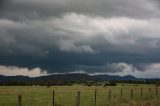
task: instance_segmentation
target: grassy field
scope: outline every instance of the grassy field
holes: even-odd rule
[[[76,85],[77,86],[56,86],[48,88],[44,86],[1,86],[0,89],[0,106],[18,106],[18,94],[22,94],[22,98],[23,106],[52,106],[52,91],[55,90],[55,106],[76,106],[76,99],[77,91],[80,91],[80,106],[95,106],[95,89],[97,89],[97,95],[96,106],[160,106],[159,96],[160,92],[160,88],[158,88],[159,92],[158,96],[156,96],[156,87],[153,85],[127,85],[123,86],[119,85],[114,87],[97,87],[93,86],[93,87],[84,86],[80,86]],[[109,103],[109,90],[111,90],[111,100]],[[123,99],[121,99],[121,90],[123,87]],[[133,98],[131,98],[131,89],[133,89]],[[143,88],[143,94],[141,97],[141,88]]]

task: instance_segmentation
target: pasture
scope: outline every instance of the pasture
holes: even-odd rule
[[[159,95],[160,97],[160,88],[158,88],[154,85],[123,85],[123,86],[119,84],[118,86],[109,86],[105,87],[99,86],[90,86],[92,87],[76,85],[72,86],[52,86],[48,88],[45,86],[0,86],[0,106],[18,106],[18,94],[22,95],[22,106],[53,106],[53,89],[55,93],[54,96],[54,105],[57,106],[77,106],[77,98],[78,100],[79,99],[80,105],[78,106],[160,106]],[[77,96],[77,91],[80,91],[80,97],[78,98]]]

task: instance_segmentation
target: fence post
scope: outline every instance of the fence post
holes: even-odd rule
[[[123,87],[121,90],[121,100],[123,100]]]
[[[151,88],[149,88],[149,95],[151,99]]]
[[[143,88],[141,88],[141,98],[143,95]]]
[[[109,102],[111,102],[111,92],[112,94],[111,90],[109,90],[108,97]]]
[[[18,95],[18,106],[22,106],[22,96],[20,95]]]
[[[52,102],[53,104],[52,105],[54,106],[55,104],[55,91],[53,89],[53,98]]]
[[[159,96],[158,87],[156,87],[156,96],[158,97]]]
[[[78,91],[77,94],[77,102],[76,106],[80,106],[80,91]]]
[[[133,99],[133,89],[131,89],[131,99]]]
[[[95,106],[96,106],[97,94],[97,89],[95,89]]]

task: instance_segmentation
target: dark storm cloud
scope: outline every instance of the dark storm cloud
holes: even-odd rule
[[[47,18],[50,16],[58,16],[64,13],[69,12],[73,12],[83,14],[98,15],[108,17],[120,16],[124,16],[138,18],[148,18],[152,17],[159,16],[159,11],[155,5],[155,3],[150,1],[151,0],[133,0],[135,1],[127,0],[58,0],[60,1],[54,0],[44,0],[46,1],[38,0],[12,0],[7,4],[9,5],[5,5],[5,9],[3,12],[3,16],[1,14],[1,17],[11,18],[11,17],[15,19],[20,18]],[[2,0],[2,4],[3,2],[5,0]]]
[[[38,67],[51,73],[56,73],[73,72],[76,70],[84,70],[89,73],[101,73],[110,72],[114,73],[129,69],[132,71],[137,70],[142,71],[146,70],[146,66],[152,63],[156,63],[160,62],[159,53],[160,39],[159,35],[160,33],[159,29],[160,25],[159,14],[159,8],[155,1],[153,2],[149,0],[73,0],[23,0],[13,0],[7,1],[1,0],[0,5],[0,65],[9,66],[26,67],[30,69]]]
[[[8,0],[1,0],[0,3],[0,8],[4,7],[7,1]]]

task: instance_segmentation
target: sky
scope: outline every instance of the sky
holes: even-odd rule
[[[33,77],[51,74],[66,73],[86,73],[92,75],[102,74],[119,75],[123,76],[126,75],[133,75],[141,78],[160,78],[160,26],[160,0],[0,0],[0,75],[12,76],[15,75],[23,75]]]

